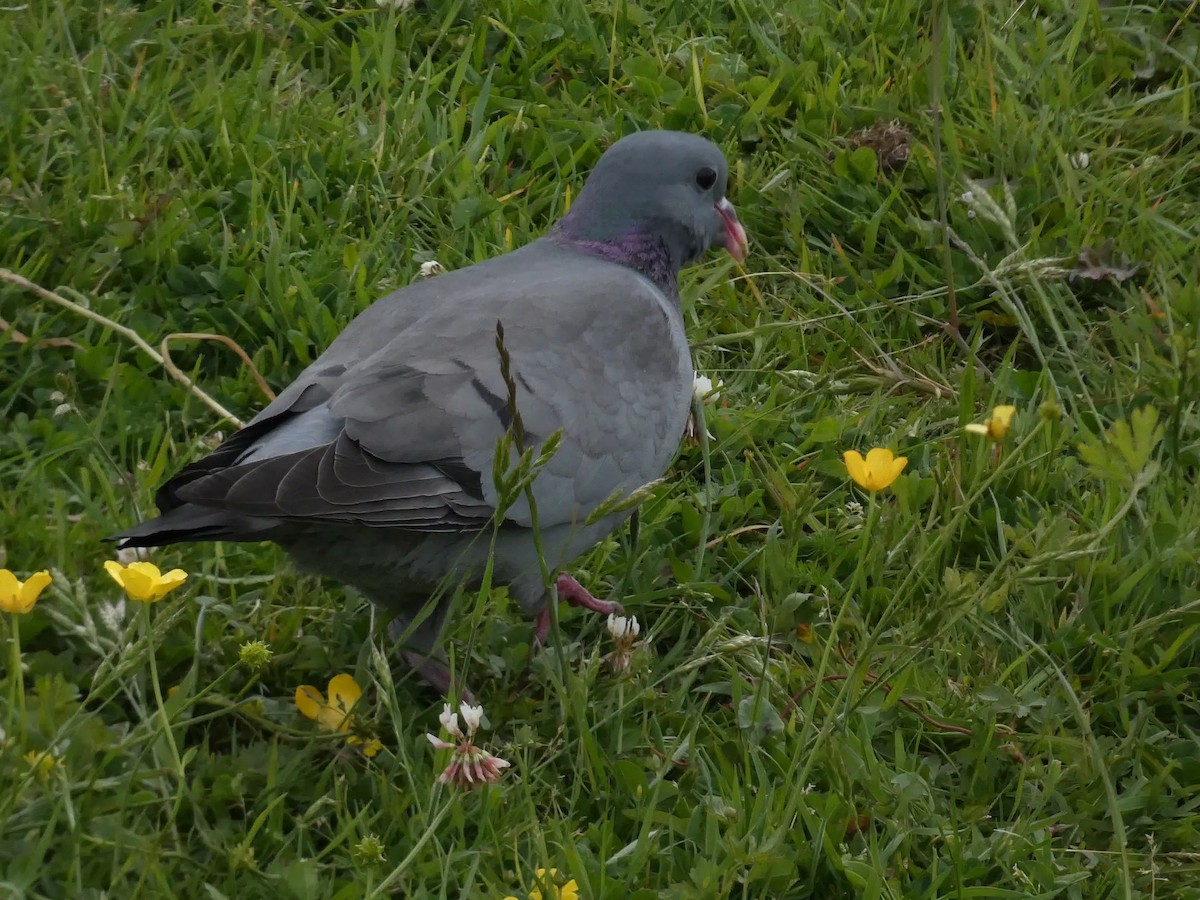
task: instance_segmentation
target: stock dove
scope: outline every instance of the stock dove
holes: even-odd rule
[[[721,245],[740,261],[747,250],[747,237],[727,197],[727,163],[716,145],[696,135],[649,130],[622,138],[603,154],[571,209],[546,235],[513,252],[401,288],[365,309],[307,369],[244,428],[160,487],[156,499],[161,515],[115,536],[121,547],[150,547],[190,541],[272,541],[287,550],[298,568],[353,586],[395,616],[392,626],[408,663],[442,692],[451,689],[449,672],[438,647],[455,586],[479,584],[490,555],[494,560],[493,583],[505,585],[524,613],[538,618],[537,639],[545,640],[552,586],[559,599],[605,614],[621,610],[618,603],[597,599],[561,569],[611,532],[632,512],[618,509],[588,524],[589,516],[615,495],[627,495],[663,475],[675,453],[691,408],[693,369],[676,287],[679,269]],[[492,470],[498,442],[513,426],[513,398],[525,446],[536,448],[561,429],[561,446],[531,482],[542,552],[554,579],[546,585],[534,541],[530,507],[523,496],[497,517],[498,493]],[[508,381],[502,376],[498,324],[512,369]]]

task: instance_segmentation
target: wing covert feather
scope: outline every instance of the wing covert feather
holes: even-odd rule
[[[649,282],[625,267],[559,250],[559,259],[537,258],[521,275],[479,282],[490,271],[502,275],[523,257],[519,252],[464,271],[460,296],[441,296],[421,311],[402,301],[409,288],[381,301],[354,321],[330,348],[244,430],[167,485],[171,499],[221,507],[248,515],[441,531],[485,528],[493,516],[497,499],[491,480],[495,445],[511,423],[511,412],[496,345],[496,322],[502,322],[516,382],[516,401],[530,446],[563,429],[562,447],[534,482],[541,523],[549,526],[580,521],[616,490],[631,491],[661,475],[677,446],[689,404],[692,373],[679,309]],[[435,285],[453,295],[456,281],[451,272],[420,286],[423,299]],[[517,525],[531,522],[524,499],[505,513]],[[294,448],[293,452],[270,454],[272,448]]]

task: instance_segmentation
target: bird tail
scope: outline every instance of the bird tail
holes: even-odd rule
[[[260,541],[270,539],[269,532],[280,524],[277,520],[265,517],[244,516],[224,510],[184,503],[158,516],[117,534],[109,536],[106,540],[117,541],[119,548],[156,547],[184,542],[201,541]]]

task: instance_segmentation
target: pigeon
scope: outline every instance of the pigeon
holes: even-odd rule
[[[288,552],[296,568],[354,587],[389,614],[404,662],[443,694],[456,689],[439,643],[456,587],[479,587],[491,563],[491,584],[504,586],[523,613],[536,619],[535,642],[546,641],[549,603],[556,599],[606,615],[623,611],[619,602],[597,599],[563,569],[631,516],[637,490],[662,477],[677,451],[691,408],[693,368],[677,291],[679,270],[720,246],[741,262],[747,251],[747,235],[726,195],[729,168],[719,147],[697,134],[647,130],[622,137],[603,153],[569,211],[544,236],[512,252],[405,286],[370,305],[271,403],[209,455],[186,466],[156,492],[159,516],[111,537],[124,549],[200,541],[274,542]],[[505,506],[493,469],[503,440],[536,450],[554,436],[560,443],[515,502]]]

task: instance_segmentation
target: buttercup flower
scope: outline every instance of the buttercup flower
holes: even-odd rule
[[[46,783],[54,772],[62,765],[61,760],[49,751],[40,752],[31,750],[24,754],[24,759],[33,770],[36,778],[42,783]]]
[[[248,843],[243,841],[231,848],[228,861],[231,869],[236,870],[242,869],[249,870],[257,869],[258,865],[254,848]]]
[[[1044,401],[1039,407],[1038,412],[1039,417],[1048,422],[1057,422],[1061,420],[1065,414],[1063,409],[1054,399]]]
[[[295,694],[295,704],[302,715],[317,722],[322,729],[334,733],[348,734],[347,743],[353,746],[359,746],[366,757],[374,757],[382,748],[382,743],[376,738],[366,739],[353,732],[357,723],[352,711],[362,695],[362,689],[351,675],[345,673],[334,676],[329,683],[327,697],[312,685],[303,685],[297,688]]]
[[[536,871],[535,879],[539,885],[530,889],[527,895],[528,900],[579,900],[579,889],[576,881],[572,878],[560,886],[555,883],[558,877],[558,870],[554,868],[547,870],[539,867]],[[515,896],[504,897],[504,900],[518,900]],[[543,895],[543,886],[549,894]]]
[[[105,562],[104,568],[113,579],[126,593],[129,598],[138,602],[151,603],[159,601],[170,592],[184,583],[188,576],[184,570],[176,568],[163,574],[155,564],[148,562],[133,562],[126,565],[111,560]]]
[[[605,656],[604,660],[614,673],[623,673],[629,671],[636,639],[640,633],[640,625],[635,617],[626,617],[610,614],[607,621],[607,628],[616,646],[614,650]]]
[[[875,448],[869,451],[865,459],[859,452],[853,450],[844,452],[844,461],[851,479],[863,489],[874,492],[888,488],[903,471],[907,463],[907,458],[894,456],[893,451],[883,448]]]
[[[0,569],[0,611],[17,614],[25,614],[31,611],[43,590],[51,583],[52,577],[47,569],[37,572],[22,583],[9,569]]]
[[[1002,442],[1010,430],[1017,408],[1012,405],[999,405],[993,409],[988,420],[983,423],[972,423],[963,427],[967,432],[984,436],[995,442]]]
[[[354,859],[362,865],[371,865],[386,862],[384,845],[377,835],[372,833],[367,835],[355,844],[352,852]]]
[[[268,665],[274,653],[264,641],[250,641],[242,644],[239,649],[239,661],[248,668],[256,672],[260,671]]]
[[[504,769],[510,766],[509,762],[493,755],[474,744],[474,738],[483,718],[483,707],[463,703],[460,707],[463,727],[459,726],[458,717],[447,703],[438,718],[444,730],[456,739],[456,743],[447,742],[432,733],[426,733],[427,740],[438,749],[454,751],[450,762],[437,780],[441,784],[454,783],[466,787],[474,787],[498,780]]]

